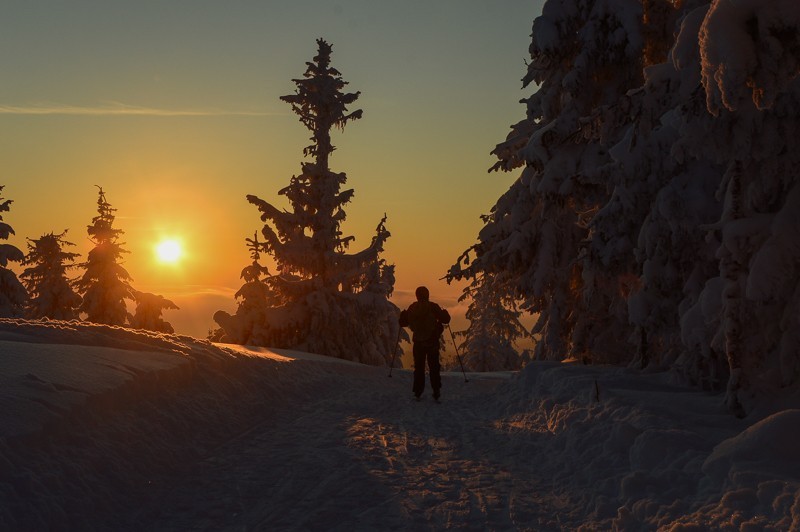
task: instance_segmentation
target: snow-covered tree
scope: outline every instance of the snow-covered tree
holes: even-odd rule
[[[800,383],[800,342],[797,317],[800,304],[800,242],[797,212],[800,207],[800,185],[797,172],[800,158],[800,4],[786,0],[729,2],[716,0],[706,9],[698,37],[702,80],[709,114],[696,122],[696,129],[706,134],[703,152],[726,167],[718,194],[722,201],[722,214],[717,226],[721,242],[718,251],[720,280],[706,294],[719,300],[719,328],[711,345],[726,354],[730,372],[726,401],[731,410],[741,415],[752,407],[753,399],[768,390]],[[693,154],[700,150],[687,142],[686,150]]]
[[[715,255],[719,240],[710,228],[719,217],[721,206],[715,195],[724,168],[699,150],[697,156],[688,154],[683,146],[686,138],[691,137],[690,143],[702,145],[706,133],[689,124],[708,116],[700,83],[697,47],[697,2],[682,2],[677,10],[681,37],[672,43],[669,55],[664,62],[645,68],[645,85],[630,96],[633,121],[627,139],[611,151],[617,164],[619,195],[625,199],[627,211],[616,217],[608,216],[594,222],[611,229],[613,222],[642,225],[633,252],[639,275],[629,292],[629,316],[636,329],[631,341],[638,349],[637,365],[659,368],[673,367],[692,381],[706,388],[718,389],[727,378],[724,362],[717,352],[710,348],[712,333],[704,319],[685,334],[681,327],[686,313],[699,311],[703,287],[717,276],[718,265]]]
[[[624,340],[639,348],[634,363],[673,369],[704,388],[719,389],[727,384],[726,403],[735,414],[744,415],[767,390],[800,386],[800,215],[800,144],[800,4],[792,0],[708,0],[617,2],[602,0],[548,0],[535,23],[527,83],[537,81],[540,89],[526,101],[528,115],[494,151],[500,160],[494,168],[508,171],[525,166],[520,177],[497,202],[475,244],[449,272],[449,279],[474,278],[491,273],[495,292],[520,299],[523,308],[541,314],[534,331],[543,334],[535,356],[556,358],[588,352],[592,360],[626,362]]]
[[[539,316],[532,333],[542,335],[535,352],[535,358],[560,359],[571,356],[598,361],[620,361],[629,355],[624,340],[628,327],[624,302],[617,294],[617,279],[595,269],[585,269],[585,242],[589,236],[589,224],[594,214],[608,201],[613,185],[599,169],[611,161],[608,151],[624,134],[628,110],[615,104],[627,91],[641,85],[644,41],[641,2],[633,0],[548,0],[533,26],[530,63],[522,87],[536,83],[539,89],[525,101],[528,116],[513,127],[506,141],[493,150],[500,160],[493,168],[509,171],[524,165],[522,173],[492,209],[474,247],[461,257],[448,274],[449,279],[473,278],[482,273],[493,276],[496,288],[521,302],[521,308]]]
[[[213,331],[211,336],[212,340],[219,340],[226,334],[231,339],[237,339],[239,343],[247,345],[265,345],[268,340],[269,329],[267,327],[266,315],[267,309],[280,304],[279,296],[273,291],[267,280],[271,276],[268,268],[260,263],[262,253],[264,249],[264,244],[258,240],[257,231],[251,239],[246,239],[252,262],[243,269],[240,276],[245,282],[235,295],[238,302],[236,314],[231,316],[221,311],[215,314],[214,319],[219,323],[224,325],[221,330]]]
[[[45,318],[64,320],[77,319],[81,298],[73,288],[73,284],[67,276],[67,270],[74,267],[73,262],[80,254],[64,251],[64,246],[74,246],[74,244],[65,240],[66,231],[59,234],[49,233],[37,239],[28,239],[28,253],[22,264],[28,266],[20,276],[30,296],[26,312],[27,317],[36,319]]]
[[[24,258],[24,253],[12,244],[0,244],[0,317],[18,317],[22,315],[28,299],[28,294],[14,272],[8,268],[9,262],[21,262]],[[4,221],[1,213],[0,215],[0,240],[7,240],[9,236],[15,234],[11,226]],[[0,213],[9,211],[13,201],[0,196]],[[5,186],[0,185],[0,195]]]
[[[713,197],[721,175],[721,168],[705,158],[678,157],[672,152],[683,132],[683,121],[698,114],[707,114],[701,93],[698,76],[691,74],[699,65],[698,58],[685,50],[679,51],[680,60],[673,63],[667,54],[674,41],[665,39],[666,31],[692,9],[686,4],[644,2],[647,34],[644,85],[620,98],[616,106],[627,109],[630,118],[623,137],[610,151],[612,161],[600,170],[614,186],[609,200],[593,217],[590,224],[591,237],[584,264],[589,269],[615,279],[618,286],[616,302],[621,303],[635,329],[628,337],[637,354],[636,365],[668,368],[679,360],[686,374],[696,374],[699,367],[691,367],[701,359],[690,361],[684,358],[679,325],[681,308],[694,304],[704,282],[716,274],[715,244],[703,227],[717,220],[721,207]],[[709,353],[707,349],[703,355],[710,366]],[[660,50],[658,54],[647,51]]]
[[[98,215],[92,219],[92,224],[87,227],[89,237],[95,247],[89,251],[86,262],[79,265],[86,270],[76,285],[83,298],[79,311],[86,314],[87,321],[112,325],[125,325],[129,318],[125,300],[135,300],[134,291],[130,284],[131,277],[121,263],[123,254],[129,252],[122,247],[125,243],[118,241],[124,231],[113,227],[116,211],[106,199],[103,189],[99,187],[98,201]]]
[[[466,331],[458,331],[457,335],[463,337],[460,347],[463,363],[467,371],[487,371],[518,370],[526,362],[515,347],[515,343],[518,339],[528,337],[528,332],[519,320],[521,314],[513,301],[504,301],[500,293],[494,289],[491,282],[484,275],[473,281],[461,296],[460,300],[470,299],[470,303],[465,317],[471,322]]]
[[[336,69],[330,66],[331,45],[319,38],[317,54],[307,67],[302,79],[295,79],[296,94],[282,96],[312,134],[312,144],[304,149],[304,154],[313,160],[302,163],[300,174],[291,178],[289,185],[278,192],[289,200],[290,210],[283,210],[254,195],[247,195],[248,201],[256,206],[262,214],[264,243],[263,250],[274,257],[278,272],[265,280],[272,292],[258,334],[258,342],[276,347],[289,347],[379,365],[389,363],[399,332],[397,321],[399,310],[388,299],[393,290],[394,280],[393,268],[380,258],[385,241],[391,235],[385,227],[385,218],[379,223],[371,243],[365,250],[352,254],[345,253],[354,238],[343,235],[341,225],[345,218],[344,206],[353,198],[354,190],[341,190],[347,175],[330,170],[329,160],[334,148],[330,134],[332,128],[342,129],[352,121],[361,118],[362,110],[349,111],[347,107],[356,101],[360,93],[342,92],[347,84]],[[227,341],[242,342],[252,339],[252,314],[216,312],[215,319],[224,330]]]
[[[170,323],[163,320],[162,314],[163,310],[178,310],[179,308],[176,304],[160,295],[145,292],[135,291],[136,308],[134,314],[130,320],[131,327],[135,328],[167,333],[173,333],[174,329]]]

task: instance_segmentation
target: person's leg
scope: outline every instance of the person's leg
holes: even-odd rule
[[[438,345],[432,345],[427,352],[427,360],[432,390],[434,398],[439,398],[441,387],[440,362]]]
[[[412,350],[414,362],[414,373],[413,386],[412,390],[415,396],[419,397],[425,389],[425,367],[426,353],[422,345],[414,342]]]

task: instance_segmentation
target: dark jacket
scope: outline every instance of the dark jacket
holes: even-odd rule
[[[448,324],[451,318],[448,312],[435,303],[428,301],[418,301],[411,304],[408,309],[401,312],[400,317],[400,327],[410,327],[413,333],[412,339],[414,343],[423,342],[434,342],[438,343],[439,337],[442,333],[444,329],[444,324]]]

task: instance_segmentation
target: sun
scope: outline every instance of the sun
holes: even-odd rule
[[[183,255],[183,251],[181,243],[178,239],[171,238],[160,240],[154,247],[156,259],[160,262],[167,264],[175,264],[180,261]]]

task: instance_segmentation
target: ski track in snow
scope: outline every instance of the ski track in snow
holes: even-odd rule
[[[194,467],[193,471],[155,494],[134,517],[134,522],[151,522],[168,529],[294,529],[303,530],[404,529],[427,530],[455,529],[496,530],[526,528],[550,512],[549,503],[534,496],[542,490],[524,458],[504,434],[493,427],[493,415],[485,403],[501,380],[473,378],[466,384],[460,376],[445,376],[443,403],[435,404],[428,393],[419,403],[411,399],[411,377],[409,371],[396,371],[390,380],[380,369],[367,369],[356,379],[345,379],[327,393],[273,419],[269,419],[230,439]],[[496,456],[486,456],[486,447],[497,450]],[[198,493],[204,494],[202,502],[195,499]]]

